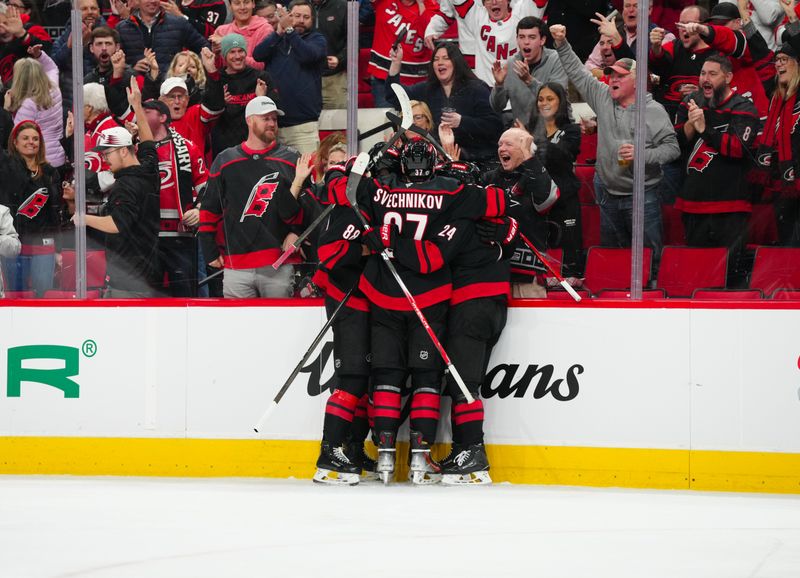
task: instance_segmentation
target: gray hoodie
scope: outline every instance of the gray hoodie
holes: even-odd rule
[[[632,165],[620,166],[618,162],[618,150],[623,139],[632,143],[635,130],[636,105],[622,107],[611,98],[608,86],[598,80],[586,70],[567,42],[556,49],[567,76],[597,115],[598,131],[598,142],[596,172],[611,194],[620,195],[631,195],[633,190],[633,176]],[[662,176],[660,165],[676,160],[681,154],[674,128],[664,108],[647,93],[646,98],[646,115],[645,186],[650,187],[657,184]]]
[[[503,85],[493,87],[490,96],[490,104],[493,110],[501,114],[510,99],[512,115],[527,125],[541,85],[547,82],[555,82],[563,85],[566,90],[568,86],[568,80],[555,49],[543,48],[542,58],[533,68],[531,72],[534,79],[530,86],[526,85],[513,70],[513,61],[522,61],[524,57],[520,51],[508,62],[508,72]]]

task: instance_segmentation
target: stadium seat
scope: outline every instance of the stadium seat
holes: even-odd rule
[[[565,290],[558,288],[551,288],[547,290],[547,300],[558,300],[573,301],[574,303],[574,298]],[[584,289],[575,289],[575,292],[583,299],[587,299],[591,296],[588,291]]]
[[[728,253],[725,247],[702,248],[690,247],[667,246],[663,248],[657,279],[657,287],[664,289],[668,297],[690,297],[695,289],[702,288],[725,288]]]
[[[594,183],[595,167],[592,165],[577,165],[575,168],[575,174],[580,183],[580,187],[578,192],[579,202],[587,204],[595,204],[594,187]]]
[[[600,211],[599,206],[592,204],[581,204],[582,236],[582,248],[587,249],[591,247],[600,245]]]
[[[756,249],[749,287],[762,290],[764,294],[771,295],[777,288],[788,289],[800,289],[800,248],[776,247],[769,247],[761,246]]]
[[[576,163],[581,164],[590,164],[586,162],[592,159],[592,161],[596,160],[597,156],[598,136],[596,132],[594,134],[588,135],[582,135],[580,151],[576,160]]]
[[[561,269],[563,262],[563,250],[560,248],[550,248],[543,254],[547,262],[552,266],[554,270],[561,274]],[[550,276],[549,270],[545,275]]]
[[[87,288],[100,288],[105,285],[106,267],[106,259],[105,252],[101,250],[87,252]],[[61,290],[66,291],[75,291],[75,262],[76,256],[74,250],[63,250],[62,255],[61,280]]]
[[[586,261],[584,285],[592,294],[598,294],[601,290],[614,289],[626,289],[630,287],[631,277],[631,248],[611,248],[594,246],[589,248]],[[642,278],[642,287],[646,286],[650,279],[650,273],[652,257],[652,249],[644,247]]]
[[[27,291],[5,291],[5,299],[31,299],[36,297],[35,291],[29,290]]]
[[[692,299],[699,300],[759,300],[763,298],[763,293],[757,289],[698,289],[692,293]]]
[[[777,243],[777,226],[773,204],[754,203],[748,221],[748,245],[752,246],[773,245]]]
[[[630,290],[603,290],[593,297],[596,299],[630,299]],[[663,289],[646,289],[642,291],[642,300],[661,299],[667,297]]]
[[[800,301],[800,290],[796,289],[786,289],[780,288],[773,292],[770,298],[774,300],[783,300]]]
[[[686,245],[684,224],[682,218],[682,212],[677,209],[671,204],[662,204],[662,218],[664,234],[664,245]]]

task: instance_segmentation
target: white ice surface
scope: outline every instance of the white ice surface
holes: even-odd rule
[[[480,578],[515,576],[558,578],[604,577],[623,578],[757,578],[800,577],[800,497],[790,496],[496,485],[491,487],[411,487],[401,484],[385,487],[372,483],[350,488],[325,487],[298,480],[35,477],[4,476],[0,478],[0,578],[57,577],[121,578],[342,577],[376,576]]]

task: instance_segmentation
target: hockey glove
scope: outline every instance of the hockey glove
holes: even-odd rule
[[[381,252],[385,249],[394,250],[397,238],[399,234],[399,230],[396,225],[389,223],[382,225],[378,230],[371,228],[365,232],[364,236],[365,242],[370,249],[377,253]]]
[[[484,219],[478,222],[476,226],[479,236],[483,242],[490,243],[497,243],[503,245],[507,245],[513,242],[516,238],[518,234],[518,222],[512,217],[505,216],[501,218]]]

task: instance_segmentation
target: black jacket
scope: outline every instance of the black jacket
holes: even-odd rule
[[[231,75],[221,69],[219,83],[228,90],[229,97],[225,104],[223,114],[212,130],[211,139],[213,157],[228,148],[235,147],[247,139],[248,131],[244,116],[247,103],[254,98],[256,85],[259,77],[267,83],[267,96],[271,98],[280,110],[281,106],[272,77],[265,71],[260,71],[247,66],[243,71]]]
[[[175,54],[186,48],[199,54],[203,47],[210,47],[209,41],[200,34],[188,20],[161,12],[156,18],[150,31],[138,18],[138,11],[125,20],[118,23],[116,29],[120,36],[121,44],[126,56],[127,63],[132,66],[144,57],[144,48],[150,48],[155,51],[160,70],[168,70],[171,61]]]
[[[112,217],[119,233],[106,235],[107,268],[110,287],[120,290],[142,292],[152,291],[155,284],[155,272],[157,261],[157,249],[160,218],[160,185],[158,159],[154,141],[140,143],[137,155],[141,164],[119,170],[114,174],[116,181],[108,192],[108,200],[100,214]]]
[[[326,66],[323,71],[322,76],[329,76],[345,70],[347,57],[347,5],[345,0],[323,0],[318,4],[312,3],[315,13],[315,29],[323,35],[327,42],[327,55],[338,57],[338,64],[335,69],[331,69]]]
[[[496,160],[497,143],[503,130],[502,118],[492,110],[489,101],[490,89],[484,82],[474,79],[453,87],[450,99],[447,98],[439,82],[422,82],[405,88],[410,99],[427,103],[433,116],[434,124],[433,133],[437,135],[443,106],[450,106],[462,115],[460,126],[454,130],[455,141],[461,148],[463,160],[474,161]],[[392,106],[399,106],[395,94],[388,86],[393,83],[399,83],[398,75],[387,79],[387,97]]]

